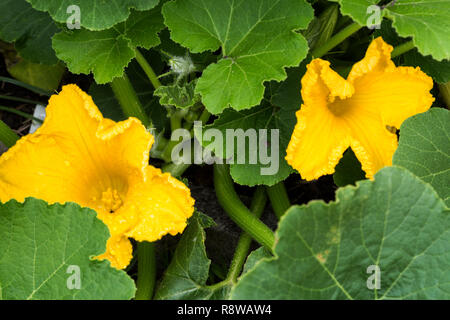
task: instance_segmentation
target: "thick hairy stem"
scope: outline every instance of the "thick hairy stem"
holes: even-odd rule
[[[237,278],[241,272],[244,264],[247,257],[250,246],[253,239],[249,234],[244,233],[240,236],[230,267],[226,280],[233,282],[236,282]],[[254,194],[251,205],[250,210],[256,218],[260,217],[266,205],[267,199],[264,186],[258,186]]]
[[[138,250],[138,266],[137,289],[135,299],[138,300],[150,300],[152,299],[155,282],[156,274],[156,270],[155,251],[154,244],[149,242],[139,242],[137,252]]]
[[[148,128],[152,127],[152,123],[148,117],[145,113],[136,93],[131,84],[131,83],[126,74],[122,75],[124,76],[118,78],[114,78],[110,85],[126,117],[136,117]]]
[[[290,206],[290,202],[287,193],[286,189],[284,185],[283,181],[280,182],[270,187],[266,188],[272,207],[279,220],[281,217]]]
[[[245,206],[239,198],[234,189],[233,183],[229,171],[229,165],[214,164],[214,182],[216,195],[219,203],[235,223],[255,240],[262,245],[271,251],[274,245],[275,239],[274,235],[271,229],[269,228],[251,213],[249,209]]]

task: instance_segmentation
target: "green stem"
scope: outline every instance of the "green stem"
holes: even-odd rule
[[[42,89],[25,83],[17,80],[5,77],[0,77],[0,81],[1,81],[13,84],[24,88],[36,93],[40,95],[49,96],[50,96],[53,94],[50,92]]]
[[[27,119],[30,119],[38,122],[40,123],[44,122],[42,120],[31,115],[27,113],[17,110],[13,108],[2,106],[0,106],[0,110],[3,111],[4,111],[18,115]]]
[[[284,185],[283,181],[280,182],[272,186],[266,188],[272,207],[279,220],[281,217],[291,205],[288,197],[286,189]]]
[[[122,77],[114,78],[110,85],[126,117],[135,117],[139,119],[147,128],[152,127],[152,123],[145,113],[136,93],[131,84],[131,83],[126,74],[125,73]]]
[[[155,251],[154,244],[149,242],[139,242],[137,250],[138,252],[138,266],[137,289],[136,293],[135,300],[150,300],[152,299],[155,282],[156,274],[156,268]]]
[[[179,112],[175,112],[170,118],[171,131],[172,133],[177,129],[181,128],[182,126],[182,121],[183,117],[181,116]]]
[[[37,105],[35,104],[42,104],[39,102],[23,98],[11,96],[4,95],[0,95],[0,99],[2,99],[14,101],[26,103],[31,104]]]
[[[205,108],[202,112],[199,118],[198,119],[202,124],[202,125],[207,123],[207,122],[211,116],[211,113]]]
[[[415,47],[413,41],[411,40],[395,47],[391,54],[391,58],[394,58],[400,55],[405,53],[410,50],[411,50]]]
[[[182,164],[167,163],[162,167],[162,171],[170,173],[173,177],[179,177],[189,168],[191,164],[187,164],[181,163]]]
[[[274,245],[275,239],[274,235],[271,229],[269,228],[251,213],[245,205],[240,200],[234,189],[233,182],[230,175],[228,165],[214,164],[214,182],[216,195],[219,203],[235,223],[259,243],[271,251]]]
[[[247,233],[243,233],[240,237],[232,260],[230,266],[226,280],[230,281],[235,283],[241,271],[247,257],[250,247],[252,240],[251,236]],[[250,210],[256,218],[260,217],[266,205],[267,199],[264,187],[258,186],[254,194],[251,205]]]
[[[174,73],[172,72],[174,71],[168,71],[168,72],[161,74],[156,78],[159,79],[163,77],[167,76]]]
[[[7,125],[1,120],[0,121],[0,141],[2,141],[5,145],[5,146],[9,148],[13,146],[19,138],[19,136]]]
[[[173,139],[169,140],[165,148],[162,153],[162,158],[167,162],[171,162],[171,156],[173,148],[181,142],[178,140],[171,140]],[[182,127],[182,121],[183,117],[181,116],[179,112],[175,112],[170,118],[170,123],[172,135],[175,130],[176,130]]]
[[[150,65],[145,58],[140,52],[137,48],[135,49],[136,55],[136,59],[139,64],[145,73],[155,89],[156,89],[161,86],[161,84],[158,78],[153,70]]]
[[[332,49],[342,42],[347,38],[362,28],[362,26],[355,22],[353,22],[353,23],[344,28],[333,36],[323,45],[311,51],[311,55],[315,58],[319,58],[323,56]]]

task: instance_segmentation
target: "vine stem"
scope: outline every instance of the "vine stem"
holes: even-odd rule
[[[227,277],[226,277],[225,281],[229,281],[235,283],[242,269],[248,254],[252,240],[252,237],[248,234],[244,232],[240,237],[232,260],[230,266]],[[256,218],[260,217],[265,207],[267,199],[266,193],[263,186],[258,186],[253,196],[251,205],[250,210]]]
[[[148,128],[152,127],[152,123],[148,117],[145,113],[136,93],[127,75],[124,73],[123,77],[114,78],[110,85],[126,117],[136,117]]]
[[[311,55],[315,58],[319,58],[323,56],[332,49],[342,42],[347,38],[362,28],[362,26],[355,22],[353,22],[353,23],[344,28],[334,35],[323,45],[311,51]]]
[[[252,238],[272,252],[275,241],[274,235],[271,229],[269,228],[251,213],[247,207],[242,202],[239,198],[234,189],[233,183],[229,171],[229,166],[224,164],[214,164],[214,183],[216,195],[219,203],[234,222],[242,229],[249,234]]]
[[[168,163],[162,167],[162,171],[170,173],[173,177],[179,177],[189,168],[191,164],[180,164]]]
[[[16,142],[18,139],[19,141],[19,136],[7,125],[1,120],[0,121],[0,141],[2,141],[5,145],[8,148],[12,147]]]
[[[143,241],[145,242],[139,242],[137,247],[138,255],[138,271],[137,284],[136,282],[137,289],[135,297],[135,300],[150,300],[152,299],[156,276],[156,268],[155,251],[154,244],[149,242]]]
[[[283,182],[283,181],[280,182],[270,187],[266,187],[266,190],[270,200],[273,209],[279,220],[281,217],[291,205],[289,200],[285,186]]]
[[[391,58],[394,58],[411,50],[415,47],[414,44],[412,40],[409,41],[395,47],[393,51],[391,53]]]
[[[167,163],[162,167],[162,171],[165,172],[169,172],[172,176],[177,177],[181,176],[190,166],[190,164],[186,164],[182,163],[181,164]],[[203,122],[201,123],[206,123],[209,119],[211,115],[211,113],[205,108],[197,120]],[[170,144],[170,140],[163,152],[163,158],[168,159],[167,156],[171,157],[170,156],[174,146],[177,144]],[[194,135],[193,129],[191,127],[190,134],[192,138]]]
[[[136,59],[139,64],[145,73],[155,89],[160,88],[161,84],[157,76],[150,65],[145,58],[136,47],[135,51],[136,55]]]

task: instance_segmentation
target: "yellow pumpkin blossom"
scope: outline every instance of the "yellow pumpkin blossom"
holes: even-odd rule
[[[149,152],[154,140],[138,119],[132,118],[119,122],[104,118],[90,97],[75,85],[66,85],[59,94],[51,97],[46,111],[47,115],[43,125],[34,133],[21,138],[15,145],[0,157],[0,201],[5,202],[11,199],[22,201],[27,197],[36,197],[51,203],[75,202],[83,206],[94,209],[101,220],[109,227],[110,235],[106,250],[98,259],[108,259],[115,268],[122,269],[128,265],[132,256],[132,246],[128,237],[141,241],[155,241],[167,234],[174,235],[184,230],[187,219],[192,215],[194,201],[191,197],[189,189],[181,182],[169,175],[149,165]]]
[[[328,61],[315,59],[307,66],[307,70],[301,81],[302,87],[301,91],[303,102],[300,110],[296,112],[297,122],[287,149],[286,161],[301,174],[302,178],[309,180],[316,179],[323,175],[332,174],[344,151],[350,146],[353,150],[368,178],[372,178],[379,169],[392,164],[392,157],[397,147],[397,137],[391,127],[398,128],[406,118],[429,109],[434,99],[430,93],[433,86],[433,80],[418,68],[408,67],[396,67],[389,56],[393,48],[380,37],[373,40],[367,50],[365,57],[353,66],[346,80],[331,69]]]

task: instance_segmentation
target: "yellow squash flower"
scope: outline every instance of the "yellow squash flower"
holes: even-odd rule
[[[406,118],[429,109],[434,99],[430,93],[434,81],[417,67],[396,67],[389,56],[393,48],[379,37],[370,44],[364,58],[353,66],[346,80],[331,69],[329,62],[316,58],[307,66],[307,70],[301,81],[302,87],[301,91],[303,102],[300,110],[296,112],[297,122],[287,149],[286,161],[306,180],[316,179],[323,175],[332,174],[344,151],[350,146],[353,150],[368,178],[372,178],[379,169],[392,164],[392,157],[397,147],[397,137],[391,127],[398,128]]]
[[[83,206],[94,209],[99,217],[108,227],[111,235],[107,243],[106,253],[96,258],[109,260],[112,266],[121,269],[128,265],[132,256],[132,246],[128,238],[133,238],[139,241],[155,241],[167,234],[174,235],[184,230],[188,218],[192,215],[194,202],[190,195],[190,190],[181,182],[169,175],[149,165],[149,152],[154,140],[139,120],[132,118],[119,122],[104,118],[90,97],[75,85],[66,85],[59,94],[51,97],[46,111],[47,115],[43,125],[34,133],[21,138],[14,146],[0,157],[0,201],[5,202],[11,199],[22,201],[27,197],[36,197],[51,203],[75,202]]]

